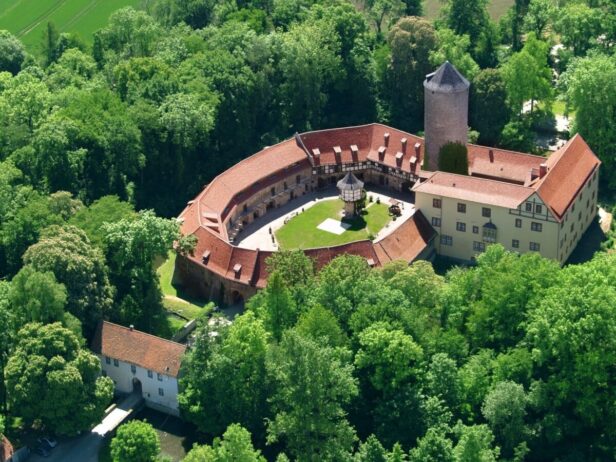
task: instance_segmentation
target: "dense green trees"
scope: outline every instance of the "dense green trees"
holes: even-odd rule
[[[23,418],[28,424],[37,420],[54,433],[65,435],[71,435],[87,429],[102,418],[104,411],[111,399],[113,392],[113,383],[110,378],[100,377],[100,363],[98,358],[82,347],[83,340],[58,323],[44,325],[32,322],[19,331],[16,343],[5,367],[5,377],[9,408],[12,414]]]
[[[134,420],[120,426],[111,442],[111,455],[113,462],[153,462],[158,460],[158,455],[160,451],[160,444],[158,435],[153,427],[145,421]]]

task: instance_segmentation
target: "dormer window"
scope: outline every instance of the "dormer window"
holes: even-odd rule
[[[211,253],[211,251],[209,250],[205,250],[202,255],[202,262],[205,264],[207,264],[209,260]]]

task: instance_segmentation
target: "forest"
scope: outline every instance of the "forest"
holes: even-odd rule
[[[601,160],[601,201],[611,210],[616,186],[616,53],[616,3],[610,0],[519,0],[496,22],[487,13],[488,0],[444,0],[437,20],[426,20],[419,0],[147,0],[140,8],[121,8],[88,40],[47,24],[37,49],[28,48],[7,31],[0,31],[0,367],[0,432],[9,434],[14,426],[41,425],[60,435],[73,435],[99,421],[114,388],[86,347],[99,320],[105,319],[159,335],[170,336],[154,262],[173,249],[190,253],[194,242],[181,237],[175,215],[218,173],[260,149],[301,131],[376,122],[421,135],[423,124],[423,78],[448,59],[471,81],[469,139],[485,145],[540,154],[534,134],[565,115]],[[341,257],[319,271],[299,252],[282,253],[270,262],[272,275],[267,288],[248,301],[245,314],[213,336],[205,324],[198,329],[197,342],[185,362],[181,403],[184,417],[198,428],[203,441],[185,458],[189,461],[258,460],[457,461],[608,461],[616,455],[616,339],[614,231],[591,262],[561,267],[536,255],[519,256],[491,246],[474,266],[435,273],[430,263],[396,264],[372,270],[359,258]]]

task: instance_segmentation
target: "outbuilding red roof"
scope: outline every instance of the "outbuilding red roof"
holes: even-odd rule
[[[106,321],[101,321],[98,326],[90,347],[95,353],[132,364],[172,377],[178,377],[181,361],[186,349],[184,345]]]

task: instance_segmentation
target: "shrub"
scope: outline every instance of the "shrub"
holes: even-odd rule
[[[468,163],[467,148],[463,144],[456,142],[449,142],[442,146],[439,152],[439,170],[441,171],[466,175],[468,174]]]

